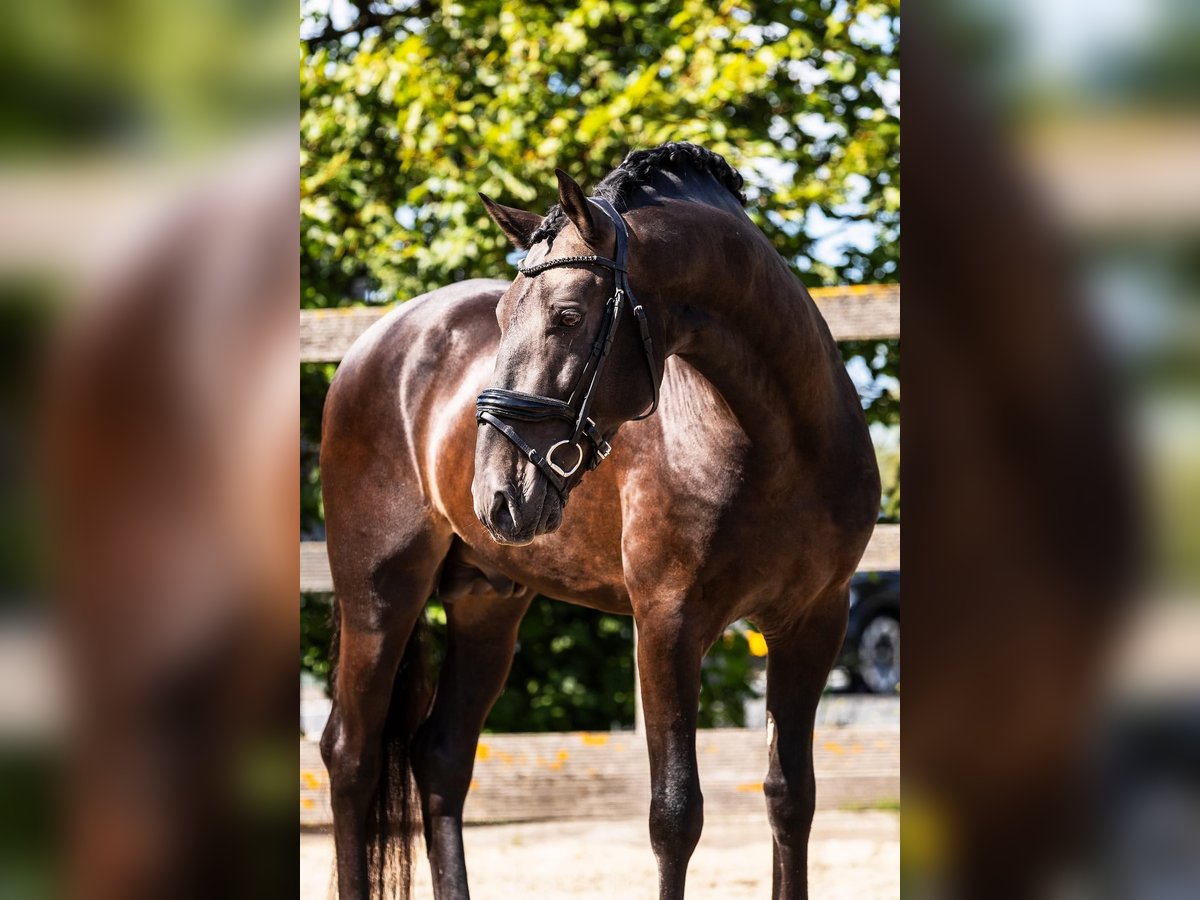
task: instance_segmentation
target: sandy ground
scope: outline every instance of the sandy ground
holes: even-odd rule
[[[524,897],[608,900],[625,897],[655,897],[656,871],[644,820],[530,823],[467,827],[465,839],[472,894],[478,900]],[[821,811],[816,814],[810,846],[810,892],[814,900],[892,900],[899,897],[899,814],[883,811]],[[709,819],[688,871],[688,900],[770,897],[771,833],[764,817]],[[322,900],[333,896],[331,876],[333,841],[327,833],[300,834],[301,900]],[[422,857],[418,870],[415,897],[432,897],[427,865]]]

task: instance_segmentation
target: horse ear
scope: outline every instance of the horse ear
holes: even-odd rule
[[[479,196],[483,203],[488,214],[519,249],[528,249],[530,237],[542,222],[542,216],[527,211],[500,205],[481,192]]]
[[[556,168],[555,172],[558,180],[560,205],[585,242],[592,244],[598,235],[591,212],[591,207],[581,187],[564,171]]]

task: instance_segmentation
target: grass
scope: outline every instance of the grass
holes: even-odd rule
[[[875,801],[868,803],[853,803],[840,806],[838,810],[845,811],[875,811],[900,812],[900,801],[898,797],[894,799],[886,799]]]

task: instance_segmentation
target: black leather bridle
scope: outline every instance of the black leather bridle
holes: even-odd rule
[[[633,294],[628,281],[628,231],[623,218],[607,200],[589,198],[589,202],[601,209],[614,224],[616,233],[615,260],[596,255],[557,257],[528,267],[518,266],[519,273],[530,278],[550,269],[568,266],[598,266],[612,270],[614,277],[614,293],[606,302],[605,317],[580,376],[568,400],[564,401],[553,398],[496,388],[486,389],[477,399],[477,422],[493,426],[520,449],[565,499],[567,480],[577,472],[584,459],[584,451],[578,441],[585,436],[592,446],[588,469],[593,469],[608,456],[611,448],[589,416],[590,407],[617,330],[623,306],[626,300],[638,324],[653,391],[651,408],[632,421],[648,418],[659,404],[659,380],[646,313]],[[557,419],[573,423],[572,437],[554,443],[543,455],[525,441],[504,419],[535,422]],[[574,447],[579,455],[569,470],[554,462],[555,453],[563,447]]]

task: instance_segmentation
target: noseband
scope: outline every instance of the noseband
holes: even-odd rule
[[[638,324],[653,391],[653,401],[649,410],[632,421],[645,419],[656,410],[659,402],[658,375],[646,313],[631,291],[628,280],[628,231],[623,218],[606,199],[588,199],[603,211],[614,224],[616,232],[615,260],[595,255],[557,257],[528,267],[518,266],[519,273],[530,279],[549,269],[570,266],[598,266],[612,270],[614,277],[614,293],[606,303],[604,320],[571,396],[565,401],[553,398],[496,388],[486,389],[477,399],[477,421],[494,427],[520,449],[566,500],[566,482],[581,466],[585,454],[579,440],[585,436],[593,447],[587,469],[593,469],[608,456],[611,448],[589,416],[590,407],[616,333],[625,300]],[[574,430],[570,438],[556,442],[542,455],[525,441],[504,419],[535,422],[559,419],[573,424]],[[556,453],[563,448],[578,455],[565,467],[555,462]]]

